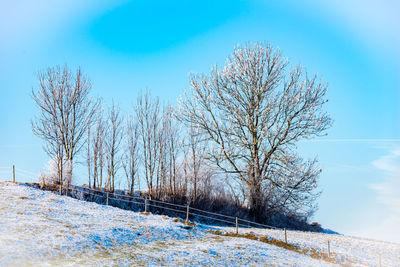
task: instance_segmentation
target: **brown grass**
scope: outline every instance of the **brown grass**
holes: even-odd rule
[[[195,222],[187,221],[182,219],[176,218],[175,219],[174,217],[173,222],[177,223],[180,222],[184,224],[185,225],[194,227],[195,225],[196,227],[196,223]]]
[[[304,248],[298,245],[293,244],[284,242],[284,241],[267,236],[257,236],[253,233],[238,234],[231,232],[226,232],[224,233],[219,230],[210,230],[209,232],[217,235],[231,237],[239,237],[254,240],[273,245],[302,254],[309,256],[316,259],[323,260],[330,263],[345,265],[337,260],[338,255],[334,252],[330,252],[330,255],[327,253],[315,248]],[[349,260],[349,264],[355,263],[355,261],[346,257],[345,258],[348,262]]]
[[[196,223],[194,222],[187,221],[183,221],[184,224],[188,226],[192,226],[192,227],[196,226]]]

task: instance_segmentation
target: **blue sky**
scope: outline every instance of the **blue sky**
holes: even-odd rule
[[[312,73],[318,73],[329,85],[327,108],[335,122],[327,137],[299,144],[299,148],[306,157],[318,156],[323,170],[320,183],[323,193],[319,201],[319,209],[313,219],[327,227],[343,233],[400,242],[400,102],[400,23],[397,12],[400,8],[399,2],[394,0],[376,1],[367,0],[329,1],[156,1],[43,1],[0,1],[0,167],[15,165],[30,172],[40,173],[48,159],[41,147],[41,141],[31,133],[30,121],[36,110],[30,95],[31,89],[37,85],[36,73],[49,66],[66,63],[73,68],[80,65],[93,82],[93,96],[102,96],[108,104],[113,98],[127,113],[135,100],[138,92],[147,88],[164,101],[173,103],[188,86],[188,73],[193,72],[207,72],[213,64],[223,65],[226,58],[237,44],[259,41],[268,42],[277,47],[295,64],[302,64]],[[0,168],[0,175],[8,169]]]

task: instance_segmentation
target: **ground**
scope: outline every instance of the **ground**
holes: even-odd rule
[[[192,229],[185,229],[183,224],[169,217],[157,215],[146,215],[139,213],[82,201],[21,185],[1,181],[0,186],[0,266],[37,266],[60,265],[65,266],[94,265],[98,266],[169,265],[195,266],[200,265],[235,266],[329,266],[334,264],[276,246],[253,240],[243,238],[219,236],[209,232],[218,228],[205,225],[197,225]],[[358,266],[379,266],[379,256],[383,266],[400,266],[400,244],[336,235],[288,231],[288,241],[306,248],[314,248],[320,251],[326,251],[327,241],[330,240],[331,250],[336,253],[339,263]],[[283,239],[282,230],[239,229],[240,233],[252,232],[258,235],[268,235],[277,239]],[[217,227],[223,231],[232,231],[231,228]]]

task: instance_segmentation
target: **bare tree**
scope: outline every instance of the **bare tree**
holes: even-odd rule
[[[178,157],[181,149],[180,136],[179,132],[180,130],[176,123],[175,112],[174,108],[172,106],[168,106],[165,118],[166,119],[165,128],[164,130],[166,135],[166,143],[168,154],[168,159],[169,163],[168,165],[169,173],[168,178],[169,176],[169,192],[175,195],[177,191],[177,178],[179,165],[178,161]]]
[[[60,182],[62,185],[62,165],[66,162],[70,163],[69,172],[69,176],[72,177],[72,166],[75,155],[79,152],[84,145],[87,127],[90,123],[93,113],[93,104],[89,94],[91,88],[91,84],[87,77],[83,75],[79,68],[73,75],[66,65],[62,68],[58,66],[53,68],[49,68],[45,71],[39,73],[38,78],[39,82],[39,86],[37,90],[32,89],[32,96],[39,109],[39,114],[32,122],[32,128],[35,135],[46,141],[45,150],[49,156],[54,157],[55,154],[58,160],[60,168],[59,172]]]
[[[188,130],[188,134],[186,148],[188,151],[187,156],[188,154],[190,164],[189,165],[191,169],[191,182],[193,187],[192,192],[192,201],[195,202],[197,198],[198,188],[199,176],[201,168],[204,167],[204,163],[206,155],[207,144],[203,139],[202,141],[202,136],[196,133],[196,129],[191,124]],[[206,176],[204,172],[204,179]]]
[[[139,131],[138,124],[134,120],[133,116],[130,116],[127,121],[126,136],[125,140],[126,144],[126,149],[123,162],[122,162],[124,170],[126,175],[129,191],[130,195],[134,193],[135,181],[138,182],[136,179],[138,179],[137,176],[139,169]]]
[[[107,170],[108,176],[107,187],[112,193],[115,189],[115,180],[118,169],[121,167],[121,162],[119,157],[120,147],[123,135],[122,120],[120,114],[119,108],[115,107],[114,103],[113,103],[108,115],[108,130],[106,133],[106,148]]]
[[[103,115],[102,104],[100,100],[94,109],[96,109],[93,118],[93,123],[88,125],[88,131],[87,154],[88,175],[89,181],[89,188],[92,184],[94,188],[102,186],[102,180],[103,158],[104,151],[103,144],[105,136],[105,129]]]
[[[104,140],[106,135],[106,131],[103,118],[101,116],[97,124],[97,131],[98,145],[96,150],[97,152],[98,164],[95,177],[98,179],[96,183],[97,183],[97,186],[101,188],[103,184],[103,173],[104,165],[105,145],[106,147],[105,142]]]
[[[104,139],[105,133],[104,122],[101,114],[98,118],[95,131],[95,135],[93,138],[93,175],[94,177],[93,182],[93,186],[94,188],[98,187],[102,187],[103,178],[102,180],[103,171],[103,167],[104,145]]]
[[[90,129],[91,131],[91,126],[89,123],[87,133],[87,153],[87,159],[86,159],[88,170],[88,185],[90,189],[91,187],[91,175],[92,161],[93,161],[90,148],[91,144],[91,134]],[[93,179],[94,181],[94,178]]]
[[[180,147],[178,146],[179,130],[175,122],[175,113],[173,108],[171,105],[167,105],[164,109],[162,114],[161,127],[159,131],[158,137],[159,141],[159,151],[158,174],[159,179],[156,181],[160,183],[157,187],[159,191],[159,195],[167,196],[171,194],[174,195],[176,191],[176,180],[178,165],[177,159]]]
[[[187,148],[184,140],[181,141],[181,145],[183,148],[183,157],[181,165],[182,165],[180,186],[180,190],[179,190],[181,195],[187,195],[188,188],[188,184],[190,177],[189,178],[190,172],[190,168],[189,168],[191,160],[190,159],[190,152]]]
[[[160,107],[158,98],[153,100],[150,95],[151,94],[147,93],[143,95],[139,95],[135,109],[137,120],[138,118],[140,137],[141,135],[143,150],[142,148],[143,157],[143,161],[146,181],[150,196],[154,195],[153,194],[153,189],[155,176],[157,175],[157,171],[159,160],[159,137],[161,125]]]
[[[160,124],[160,128],[157,132],[158,156],[157,170],[156,179],[156,193],[158,198],[159,198],[166,193],[166,189],[167,169],[168,158],[167,143],[167,138],[168,140],[167,133],[168,121],[167,112],[164,110],[161,115],[162,116]]]
[[[237,47],[222,70],[215,67],[209,75],[191,75],[191,94],[186,94],[181,103],[181,120],[189,126],[193,124],[197,131],[208,138],[212,145],[210,153],[212,160],[224,171],[234,176],[238,181],[246,186],[251,215],[259,218],[271,206],[270,202],[300,204],[305,200],[304,195],[312,195],[315,188],[319,172],[316,172],[315,161],[304,162],[295,156],[295,145],[299,140],[311,138],[324,134],[331,124],[331,119],[323,110],[327,86],[318,80],[316,76],[310,77],[301,66],[292,68],[280,52],[269,45],[257,44],[249,44],[245,47]],[[288,199],[282,202],[282,196]]]

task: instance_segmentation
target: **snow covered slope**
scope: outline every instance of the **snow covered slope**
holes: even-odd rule
[[[199,225],[192,230],[185,229],[182,224],[164,216],[142,214],[82,201],[46,192],[23,185],[0,182],[0,266],[44,266],[53,265],[71,266],[88,265],[105,266],[116,265],[120,266],[141,265],[196,265],[240,266],[244,265],[257,266],[330,266],[327,262],[317,260],[305,255],[257,241],[247,239],[218,236],[207,232],[211,227]],[[289,231],[288,236],[290,241],[296,242],[305,246],[325,248],[327,238],[331,239],[333,251],[352,256],[356,261],[356,265],[378,265],[377,253],[381,253],[383,266],[400,266],[400,245],[376,241],[332,235],[303,233]],[[271,231],[267,233],[280,239],[282,235],[281,231]],[[259,234],[266,234],[265,230]],[[255,232],[260,230],[250,229]]]

